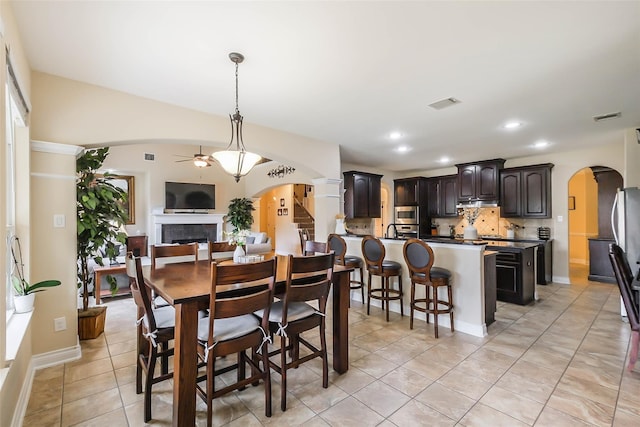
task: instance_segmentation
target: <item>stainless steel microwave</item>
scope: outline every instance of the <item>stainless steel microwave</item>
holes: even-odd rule
[[[418,224],[419,220],[418,211],[419,208],[416,206],[404,206],[400,207],[395,207],[395,218],[394,222],[397,224]]]

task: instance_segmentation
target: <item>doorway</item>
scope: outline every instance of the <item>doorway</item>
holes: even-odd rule
[[[610,168],[602,166],[592,166],[581,169],[572,176],[568,184],[568,190],[569,198],[568,202],[569,256],[569,275],[572,283],[579,282],[584,283],[588,280],[602,282],[615,283],[608,256],[608,246],[613,240],[613,234],[610,221],[611,210],[617,189],[622,187],[622,176],[616,171]]]

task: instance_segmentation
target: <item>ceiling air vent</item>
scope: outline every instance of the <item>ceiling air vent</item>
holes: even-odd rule
[[[144,160],[147,161],[155,161],[155,154],[151,153],[144,153]]]
[[[439,110],[455,105],[461,102],[461,101],[455,98],[451,97],[433,103],[428,105],[430,107],[434,109]]]
[[[615,113],[610,113],[593,117],[594,121],[597,122],[610,119],[617,118],[621,117],[621,112],[613,112]]]

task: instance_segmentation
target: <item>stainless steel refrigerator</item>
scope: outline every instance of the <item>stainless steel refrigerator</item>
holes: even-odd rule
[[[625,251],[628,261],[632,271],[637,272],[639,267],[640,255],[640,189],[635,187],[619,189],[614,200],[611,216],[612,229],[616,243]],[[627,316],[622,303],[621,306],[621,312],[623,316]]]

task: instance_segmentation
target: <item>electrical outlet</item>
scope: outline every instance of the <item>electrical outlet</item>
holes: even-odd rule
[[[67,326],[66,325],[66,318],[64,317],[54,318],[54,331],[57,331],[55,332],[66,330]]]

